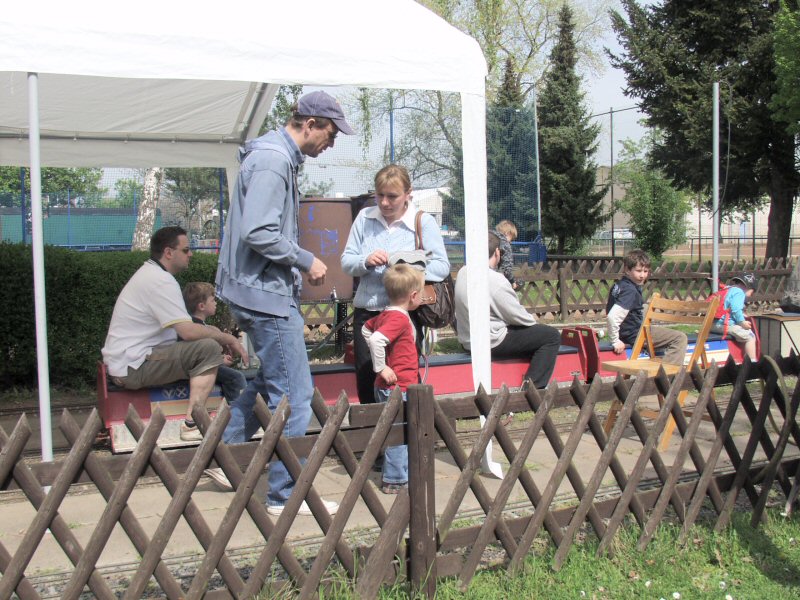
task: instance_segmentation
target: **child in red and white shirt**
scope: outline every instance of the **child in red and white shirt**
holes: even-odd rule
[[[383,281],[390,303],[379,315],[367,321],[361,330],[369,347],[376,376],[375,383],[375,402],[387,402],[394,388],[399,387],[405,400],[408,386],[419,382],[419,361],[416,344],[416,330],[408,313],[419,306],[424,284],[424,272],[402,263],[388,268],[384,274]],[[382,492],[389,494],[397,494],[408,485],[408,454],[406,445],[386,447],[383,470]]]

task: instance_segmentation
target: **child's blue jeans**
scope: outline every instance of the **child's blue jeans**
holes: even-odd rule
[[[386,447],[384,458],[382,479],[384,483],[399,484],[404,484],[408,482],[408,454],[407,445]],[[388,402],[393,390],[391,389],[376,388],[374,389],[376,402]],[[404,403],[406,400],[406,392],[402,392],[402,396]]]

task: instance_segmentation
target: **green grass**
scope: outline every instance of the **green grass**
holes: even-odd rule
[[[586,598],[598,600],[651,598],[655,600],[693,599],[800,599],[800,517],[783,518],[774,507],[767,511],[767,523],[756,529],[749,527],[750,514],[735,512],[731,527],[719,534],[712,532],[713,523],[705,523],[694,528],[685,547],[677,547],[679,527],[670,523],[662,526],[643,553],[635,549],[640,529],[633,524],[618,533],[613,556],[596,557],[597,540],[591,535],[585,541],[574,544],[561,571],[554,571],[551,566],[555,550],[550,543],[544,551],[528,557],[520,574],[512,576],[503,568],[478,572],[464,592],[453,578],[438,581],[436,599],[441,600],[457,599],[496,600],[537,598],[556,599]],[[388,600],[410,598],[410,591],[407,583],[382,590],[379,597]],[[348,599],[357,597],[339,577],[336,585],[325,594],[326,598]]]

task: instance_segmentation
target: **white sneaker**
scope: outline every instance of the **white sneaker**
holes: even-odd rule
[[[221,491],[233,491],[233,487],[221,468],[205,469],[204,474],[212,480]]]
[[[323,499],[322,501],[326,509],[330,515],[335,515],[338,510],[339,506],[335,501],[328,501]],[[281,515],[285,507],[281,505],[267,505],[267,512],[272,515],[277,516]],[[312,516],[311,510],[305,501],[303,501],[298,511],[298,515],[308,516]]]

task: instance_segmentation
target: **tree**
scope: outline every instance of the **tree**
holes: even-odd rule
[[[788,124],[788,132],[794,134],[800,134],[800,52],[800,11],[796,0],[782,0],[775,22],[775,69],[777,90],[773,99],[772,107],[775,112],[776,118]]]
[[[420,187],[437,187],[449,183],[451,188],[457,187],[460,175],[456,168],[461,136],[460,99],[457,94],[430,91],[408,90],[363,90],[353,104],[361,108],[358,126],[365,149],[370,145],[373,131],[384,131],[391,111],[395,125],[395,162],[403,164],[409,171],[415,184]],[[543,0],[537,3],[526,0],[419,0],[455,27],[477,39],[487,60],[487,98],[491,105],[502,83],[503,67],[508,57],[514,61],[525,103],[529,101],[532,90],[546,68],[545,54],[552,45],[557,27],[553,16],[563,0]],[[575,36],[579,61],[584,70],[594,72],[600,68],[600,41],[608,29],[607,10],[613,0],[574,0],[577,25]],[[463,212],[463,206],[455,202],[455,207]],[[388,161],[388,148],[382,160]]]
[[[116,196],[115,205],[120,208],[127,208],[137,206],[141,199],[143,194],[144,184],[135,179],[120,179],[115,182],[115,190]]]
[[[194,227],[196,218],[203,220],[203,208],[202,203],[209,200],[213,202],[219,197],[220,191],[219,169],[206,167],[198,168],[168,168],[164,170],[165,188],[177,202],[180,208],[183,226],[191,234],[193,230],[199,232],[199,228]]]
[[[721,177],[724,185],[720,203],[729,209],[749,210],[765,194],[770,197],[766,257],[787,256],[794,201],[800,179],[795,163],[795,141],[784,122],[777,119],[771,102],[778,88],[775,77],[774,32],[778,0],[709,0],[699,3],[688,0],[666,0],[661,4],[642,8],[633,0],[621,0],[628,20],[612,11],[612,24],[624,50],[618,54],[610,53],[613,64],[625,72],[629,96],[641,98],[640,107],[649,126],[659,128],[664,136],[652,149],[652,159],[677,186],[701,194],[710,195],[712,167],[712,82],[722,81],[721,158]]]
[[[675,188],[670,180],[664,176],[662,172],[648,163],[647,148],[651,147],[657,134],[651,133],[638,143],[627,140],[622,142],[621,162],[615,168],[615,182],[623,186],[626,190],[624,199],[618,205],[631,216],[630,227],[640,247],[658,259],[668,249],[685,241],[686,237],[685,216],[691,211],[692,206],[687,194]]]
[[[46,202],[48,206],[65,206],[69,202],[73,205],[77,205],[88,199],[93,200],[107,191],[99,185],[102,178],[102,169],[96,168],[58,168],[46,167],[41,169],[41,179],[42,193],[47,196]],[[4,197],[14,199],[18,202],[22,190],[20,178],[20,167],[12,166],[0,166],[0,192]],[[25,186],[26,194],[30,194],[31,187],[30,180],[30,169],[25,168]]]
[[[585,240],[591,237],[606,219],[602,202],[608,186],[598,186],[596,182],[597,166],[593,159],[597,151],[597,141],[600,130],[599,124],[591,124],[589,112],[584,103],[584,95],[580,89],[580,79],[576,71],[577,59],[573,35],[574,25],[572,10],[564,3],[559,14],[559,27],[558,38],[551,54],[551,66],[544,79],[544,88],[539,102],[540,173],[543,234],[556,240],[556,253],[575,252]]]
[[[154,230],[163,174],[163,169],[159,167],[154,167],[146,169],[144,179],[142,199],[138,206],[137,222],[134,231],[131,248],[132,251],[149,250],[149,242]]]
[[[487,155],[488,205],[490,224],[495,224],[504,217],[512,220],[518,228],[520,241],[534,240],[536,228],[536,195],[535,117],[532,107],[525,106],[519,78],[514,68],[513,60],[509,57],[506,62],[504,83],[498,94],[496,103],[490,107],[487,119]]]

